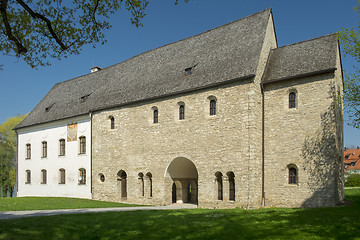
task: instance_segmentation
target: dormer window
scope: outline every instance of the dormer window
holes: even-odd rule
[[[185,76],[191,75],[192,73],[192,67],[188,68],[186,68],[185,71]]]
[[[47,112],[53,107],[55,103],[53,103],[44,109],[46,110],[45,111]]]
[[[83,103],[84,103],[91,94],[92,93],[85,95],[80,98],[80,102]]]

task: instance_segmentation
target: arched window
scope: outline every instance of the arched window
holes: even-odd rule
[[[152,197],[152,175],[149,171],[146,175],[147,176],[149,191],[149,197]]]
[[[210,99],[210,115],[216,115],[216,100],[212,99],[211,101]]]
[[[31,144],[26,144],[26,159],[31,159]]]
[[[82,169],[79,169],[79,184],[81,185],[85,185],[86,183],[86,170],[84,168],[80,168]]]
[[[227,173],[229,184],[229,200],[231,201],[235,201],[235,176],[233,172],[229,172]]]
[[[109,116],[110,121],[110,125],[111,129],[115,129],[115,120],[113,116]]]
[[[65,139],[60,139],[59,142],[59,156],[65,156]]]
[[[153,112],[153,123],[158,123],[158,109],[155,109]]]
[[[42,158],[46,158],[47,156],[47,143],[48,142],[44,141],[42,143]]]
[[[65,184],[65,169],[59,169],[59,184]]]
[[[121,197],[122,199],[126,199],[127,197],[127,175],[125,171],[121,170],[117,173],[118,186],[118,190],[119,189],[121,193]]]
[[[297,184],[297,169],[294,167],[289,167],[289,184]]]
[[[42,179],[41,184],[47,184],[47,172],[44,168],[43,170],[42,168],[41,173],[42,174],[41,179]]]
[[[31,183],[31,171],[30,170],[26,170],[26,182],[24,183],[29,184]]]
[[[217,172],[215,175],[216,179],[217,189],[217,199],[219,200],[223,200],[223,183],[222,176],[223,176],[221,172]]]
[[[185,104],[184,106],[183,104],[179,106],[179,119],[181,120],[185,119]]]
[[[140,192],[142,197],[144,197],[144,179],[143,175],[144,177],[143,173],[139,173],[138,176],[139,181],[140,185]]]
[[[80,138],[79,136],[80,145],[80,149],[79,153],[82,154],[86,154],[86,138],[85,136],[81,136]]]
[[[289,108],[295,108],[296,106],[296,93],[294,92],[290,92],[289,97]]]

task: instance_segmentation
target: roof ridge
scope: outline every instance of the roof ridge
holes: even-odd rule
[[[319,39],[332,36],[333,35],[337,35],[336,33],[332,33],[330,34],[324,35],[322,36],[309,39],[294,43],[290,44],[275,48],[274,48],[270,50],[274,50],[282,48],[291,46],[304,43],[307,42]]]
[[[152,51],[166,47],[173,44],[187,40],[204,34],[218,29],[244,20],[250,18],[268,11],[270,15],[271,12],[272,14],[272,8],[268,8],[261,11],[247,16],[219,26],[210,29],[195,35],[182,39],[151,49],[129,58],[121,62],[105,67],[100,71],[95,72],[93,73],[89,73],[70,79],[62,81],[55,84],[60,84],[81,78],[88,75],[94,74],[105,71],[118,65],[129,61],[135,58],[143,55]]]

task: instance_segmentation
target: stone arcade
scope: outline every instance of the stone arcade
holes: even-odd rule
[[[339,45],[336,35],[330,35],[278,48],[271,8],[195,36],[149,51],[110,67],[98,70],[86,75],[56,84],[52,89],[16,129],[18,136],[18,196],[65,196],[143,204],[164,205],[175,203],[196,203],[200,207],[237,207],[254,208],[262,206],[300,207],[333,206],[343,201],[343,150],[342,107],[337,100],[342,93],[343,84]]]

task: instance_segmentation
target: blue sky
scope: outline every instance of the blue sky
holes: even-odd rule
[[[50,67],[42,67],[37,70],[31,68],[16,58],[5,56],[0,56],[0,64],[4,64],[4,70],[0,72],[1,93],[0,98],[1,107],[0,116],[0,123],[13,116],[30,112],[52,87],[56,83],[89,73],[92,66],[108,67],[146,51],[201,33],[208,30],[239,19],[268,8],[272,8],[277,36],[278,44],[282,46],[337,32],[343,28],[356,26],[358,22],[358,15],[353,11],[353,7],[357,4],[357,0],[296,0],[200,0],[191,0],[186,4],[182,3],[176,6],[173,0],[150,0],[147,15],[143,20],[144,27],[138,28],[130,24],[130,15],[123,9],[111,18],[112,29],[106,32],[108,43],[104,45],[100,45],[96,48],[85,47],[80,55],[70,57],[61,61],[53,60]],[[360,145],[360,130],[348,127],[345,120],[344,127],[345,145]],[[349,57],[343,57],[343,70],[352,72],[352,66],[356,63]]]

